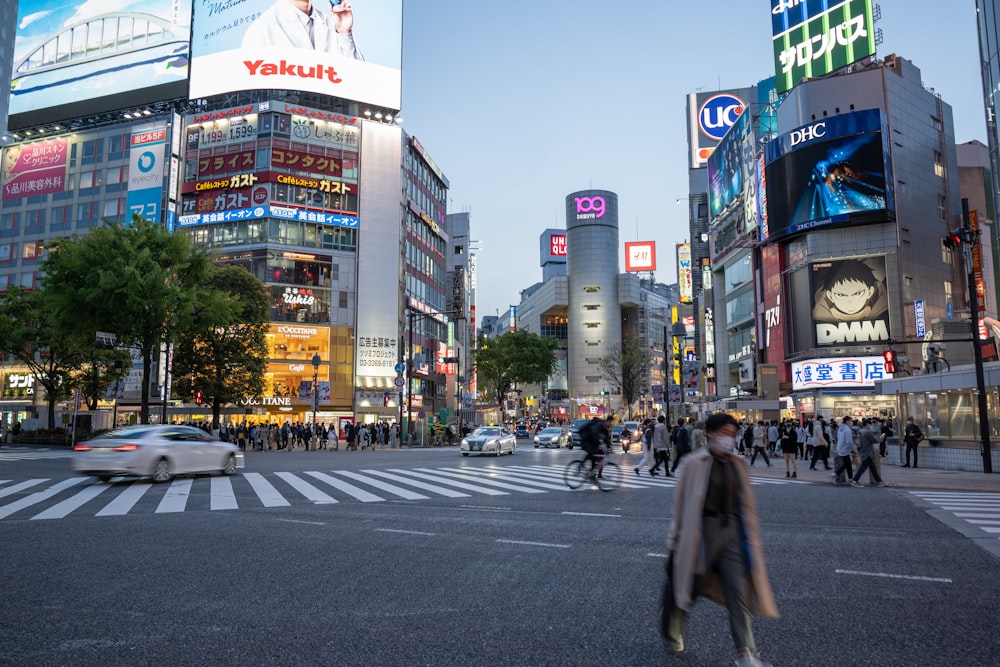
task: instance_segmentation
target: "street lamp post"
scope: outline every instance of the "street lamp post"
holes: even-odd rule
[[[312,416],[313,432],[315,435],[317,419],[318,399],[318,371],[321,363],[321,359],[318,353],[315,353],[312,358],[311,361],[314,371],[312,386]]]

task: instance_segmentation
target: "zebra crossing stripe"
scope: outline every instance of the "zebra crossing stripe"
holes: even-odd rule
[[[243,478],[247,480],[264,507],[290,506],[290,502],[281,495],[274,486],[259,473],[251,472],[247,473],[243,473]]]
[[[98,516],[122,516],[128,513],[133,507],[151,487],[148,483],[142,482],[135,482],[130,485],[95,515]]]
[[[324,482],[362,502],[383,502],[386,500],[379,496],[358,487],[354,485],[324,473],[315,471],[306,471],[306,474]]]
[[[88,478],[82,477],[74,477],[62,481],[54,485],[43,491],[40,491],[7,505],[0,507],[0,520],[21,510],[41,502],[60,493],[66,489],[81,483]],[[25,488],[32,486],[34,484],[28,484]]]
[[[337,503],[337,500],[304,480],[291,473],[283,472],[274,473],[286,482],[307,499],[317,504],[330,504]]]
[[[479,483],[504,489],[527,493],[545,493],[545,491],[524,486],[520,486],[490,479],[477,479]],[[469,478],[465,474],[447,469],[432,470],[434,469],[417,468],[418,471],[441,474],[449,477],[453,477],[461,479],[465,479]]]
[[[367,475],[344,470],[340,470],[337,474],[357,480],[386,492],[390,493],[409,500],[428,499],[428,496],[391,484],[372,478]]]
[[[233,489],[232,484],[229,477],[212,477],[210,491],[210,510],[230,510],[239,508]]]
[[[184,479],[175,479],[167,490],[154,513],[169,513],[182,512],[185,510],[193,482],[191,478]]]
[[[47,478],[36,479],[28,480],[4,489],[0,489],[0,498],[11,495],[45,482],[49,481],[48,477]]]
[[[91,484],[69,498],[30,518],[33,520],[56,519],[63,518],[72,512],[99,495],[109,488],[106,484]]]
[[[516,471],[505,469],[497,469],[493,470],[468,470],[464,471],[465,474],[474,476],[497,477],[514,481],[519,483],[551,490],[566,490],[565,484],[558,485],[545,481],[539,481],[537,477],[529,477],[530,473]]]
[[[410,486],[439,494],[444,496],[453,498],[464,497],[470,497],[470,494],[465,493],[440,486],[437,486],[415,480],[406,479],[398,475],[376,470],[363,470],[364,473],[381,477],[409,485]]]
[[[411,476],[445,485],[463,489],[479,494],[495,496],[504,495],[510,495],[508,492],[482,487],[442,478],[442,477],[411,470],[393,469],[390,471],[396,473],[406,476]]]

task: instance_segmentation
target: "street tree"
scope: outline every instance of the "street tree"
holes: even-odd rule
[[[11,356],[26,367],[38,386],[44,389],[48,413],[47,429],[51,431],[55,429],[55,404],[70,397],[71,391],[70,374],[84,363],[84,347],[80,340],[61,331],[51,316],[51,309],[43,290],[29,290],[19,287],[9,287],[0,300],[0,352]]]
[[[247,398],[260,397],[263,393],[267,353],[266,340],[269,318],[269,300],[267,290],[259,280],[240,266],[224,265],[213,269],[208,283],[215,293],[197,310],[194,323],[188,331],[178,337],[174,352],[173,370],[176,380],[174,384],[177,395],[191,396],[197,391],[201,392],[204,401],[211,406],[213,428],[219,427],[222,406]]]
[[[129,225],[108,221],[91,229],[86,236],[56,239],[42,265],[41,285],[53,306],[52,316],[59,330],[76,330],[90,336],[99,331],[114,333],[120,347],[135,348],[142,361],[140,423],[149,423],[150,381],[154,357],[190,326],[208,291],[204,286],[211,268],[209,256],[186,236],[169,232],[160,225],[134,215]]]
[[[651,361],[651,356],[638,340],[630,338],[621,344],[612,346],[608,355],[600,359],[598,364],[603,376],[622,397],[622,403],[626,407],[628,419],[632,419],[632,411],[633,405],[637,400],[648,383],[649,368]]]
[[[517,383],[537,384],[545,381],[555,371],[557,341],[552,338],[544,338],[528,331],[516,331],[490,339],[480,337],[477,347],[473,354],[477,380],[486,399],[498,405],[501,415],[501,424],[505,421],[505,398]]]

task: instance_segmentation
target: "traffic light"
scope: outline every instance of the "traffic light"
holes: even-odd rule
[[[894,350],[888,349],[883,352],[884,368],[886,373],[896,373],[896,354]]]
[[[200,405],[201,404],[203,400],[203,396],[202,391],[198,390],[195,393],[194,399],[196,404]]]
[[[946,249],[953,250],[960,248],[963,241],[963,231],[961,228],[957,228],[950,231],[943,239],[943,245]]]

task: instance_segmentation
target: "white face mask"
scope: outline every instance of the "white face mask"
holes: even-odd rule
[[[731,436],[713,436],[707,440],[710,451],[716,454],[726,454],[731,453],[734,451],[736,443],[735,438]]]

